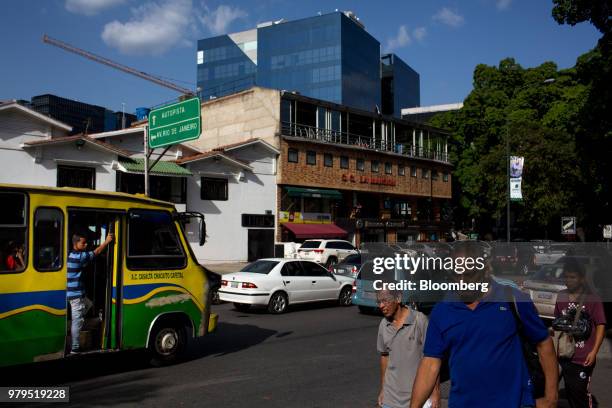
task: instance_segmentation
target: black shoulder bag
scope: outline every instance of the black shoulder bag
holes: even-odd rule
[[[505,287],[507,298],[511,304],[511,309],[517,325],[518,333],[521,343],[523,353],[532,383],[532,394],[534,399],[542,398],[545,394],[545,377],[540,362],[536,344],[532,343],[524,334],[524,327],[518,311],[515,297],[511,287]]]

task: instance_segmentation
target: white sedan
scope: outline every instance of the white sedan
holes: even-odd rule
[[[254,305],[267,306],[269,312],[277,314],[285,312],[289,304],[295,304],[318,301],[337,300],[340,305],[347,306],[351,304],[352,289],[354,278],[334,275],[326,269],[315,262],[296,259],[271,258],[258,260],[243,268],[240,272],[222,275],[221,287],[218,292],[220,300],[234,303],[237,310],[245,310]]]

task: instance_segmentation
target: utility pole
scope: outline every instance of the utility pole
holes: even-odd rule
[[[122,102],[121,104],[122,106],[122,122],[121,129],[125,129],[126,124],[125,111],[125,103]]]
[[[506,149],[507,173],[506,177],[507,191],[507,212],[506,216],[507,226],[507,242],[509,243],[511,239],[510,224],[510,139],[510,134],[507,123],[506,130]]]
[[[147,123],[144,128],[144,192],[145,196],[149,197],[149,154],[148,131],[149,127]]]

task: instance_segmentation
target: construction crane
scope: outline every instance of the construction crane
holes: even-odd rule
[[[194,91],[180,86],[163,79],[147,73],[121,64],[79,48],[53,38],[45,34],[42,39],[44,43],[49,44],[73,53],[111,67],[141,78],[173,90],[185,95],[194,95]]]

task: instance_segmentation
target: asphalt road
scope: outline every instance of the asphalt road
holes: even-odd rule
[[[342,308],[331,304],[305,305],[291,308],[287,314],[271,315],[262,310],[249,311],[245,313],[234,311],[230,304],[213,306],[220,318],[217,332],[199,340],[190,346],[188,361],[170,367],[150,368],[144,353],[129,352],[84,356],[65,360],[8,368],[0,371],[0,383],[4,385],[70,385],[72,406],[125,406],[220,407],[374,407],[379,385],[379,369],[375,343],[380,316],[360,315],[355,307]],[[608,383],[612,370],[612,359],[600,359],[595,372],[593,388],[603,406],[612,406],[612,392]],[[448,384],[443,385],[443,398],[448,396]],[[567,407],[566,401],[560,401],[559,407]]]
[[[2,382],[8,385],[38,384],[43,385],[66,384],[71,386],[71,403],[82,406],[139,406],[262,407],[374,407],[379,385],[378,359],[375,346],[380,316],[359,315],[356,307],[343,308],[330,304],[306,305],[292,308],[288,313],[281,315],[269,315],[261,309],[244,313],[234,311],[231,305],[226,304],[213,307],[221,316],[216,333],[200,339],[190,349],[190,360],[174,366],[149,369],[141,353],[122,353],[80,357],[67,360],[18,367],[4,371]]]

